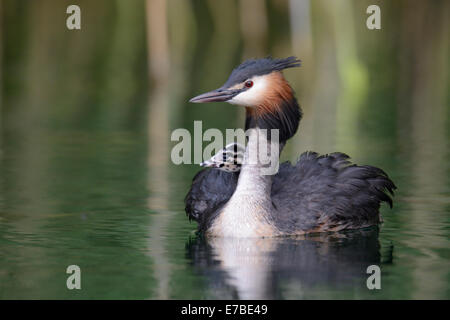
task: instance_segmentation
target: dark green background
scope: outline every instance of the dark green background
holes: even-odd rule
[[[170,133],[177,128],[193,129],[193,120],[203,120],[203,128],[236,128],[243,125],[243,109],[225,104],[192,105],[186,102],[193,96],[223,84],[234,66],[249,57],[297,55],[303,62],[302,68],[285,71],[305,112],[299,131],[286,147],[282,159],[294,160],[302,151],[313,150],[322,153],[337,151],[348,153],[356,163],[376,165],[386,170],[398,186],[394,209],[381,208],[385,220],[377,241],[382,273],[382,290],[368,291],[363,275],[351,281],[327,278],[341,273],[342,263],[332,264],[328,272],[321,271],[322,261],[331,261],[330,254],[344,260],[345,245],[325,238],[311,242],[318,260],[308,260],[317,271],[311,284],[297,274],[292,264],[286,273],[276,271],[269,282],[262,269],[247,265],[264,288],[262,297],[292,298],[449,299],[450,235],[449,59],[450,1],[314,1],[211,1],[117,1],[0,0],[1,87],[0,124],[0,299],[91,299],[136,299],[256,297],[260,287],[245,291],[233,282],[234,267],[228,268],[220,256],[206,250],[202,259],[192,258],[195,224],[190,224],[184,214],[183,199],[198,165],[172,165]],[[82,291],[66,289],[66,268],[75,263],[82,269]],[[69,31],[66,27],[66,6],[77,3],[81,8],[81,30]],[[381,8],[382,30],[366,29],[366,7],[377,3]],[[289,246],[300,252],[306,241]],[[286,249],[277,251],[289,261]],[[204,267],[201,259],[212,260]],[[244,271],[247,262],[240,262]]]

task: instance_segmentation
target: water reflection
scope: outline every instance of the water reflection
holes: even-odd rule
[[[295,238],[238,239],[224,238],[216,238],[208,239],[200,238],[190,239],[186,247],[187,255],[197,272],[207,279],[211,294],[216,298],[259,299],[302,298],[309,298],[314,297],[314,291],[319,290],[325,286],[330,288],[352,290],[366,290],[367,267],[373,264],[380,265],[382,262],[378,237],[378,228],[373,228],[347,233],[332,234]],[[382,260],[388,262],[392,260],[392,250],[388,250]],[[293,292],[297,296],[285,296]]]

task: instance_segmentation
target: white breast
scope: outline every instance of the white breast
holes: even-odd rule
[[[255,150],[254,140],[254,136],[250,135],[241,171],[236,189],[234,193],[222,210],[207,233],[212,236],[229,237],[267,237],[276,235],[276,230],[271,220],[271,210],[274,210],[271,200],[271,187],[272,181],[271,176],[261,174],[261,168],[257,165],[248,163],[249,154]]]

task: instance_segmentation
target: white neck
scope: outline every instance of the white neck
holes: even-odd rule
[[[278,169],[278,164],[279,146],[278,142],[268,143],[266,134],[258,128],[250,131],[249,138],[237,186],[233,195],[224,207],[208,232],[214,236],[235,237],[251,237],[274,236],[277,232],[272,222],[271,218],[275,210],[272,204],[271,197],[272,175],[269,174],[276,160],[276,171],[271,173],[275,173]],[[258,151],[269,151],[268,154],[271,154],[270,150],[278,151],[272,153],[270,167],[262,163],[267,163],[268,157],[265,160]]]

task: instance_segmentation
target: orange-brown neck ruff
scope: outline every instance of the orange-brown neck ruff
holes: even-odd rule
[[[261,97],[261,103],[256,107],[246,107],[246,129],[258,127],[264,129],[279,129],[279,135],[280,141],[285,141],[294,135],[298,127],[302,114],[299,106],[294,96],[293,90],[280,72],[272,72],[266,76],[269,85]]]

